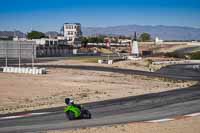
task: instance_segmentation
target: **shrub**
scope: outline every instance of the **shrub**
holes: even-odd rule
[[[172,53],[166,53],[165,56],[167,57],[180,58],[180,55],[175,52],[170,52]]]
[[[190,56],[190,59],[197,60],[199,60],[200,58],[200,51],[197,52],[193,53],[192,53],[188,56]]]

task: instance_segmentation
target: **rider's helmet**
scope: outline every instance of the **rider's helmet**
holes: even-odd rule
[[[67,98],[65,98],[65,103],[68,105],[74,104],[73,99]]]

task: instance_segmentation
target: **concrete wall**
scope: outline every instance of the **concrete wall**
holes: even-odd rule
[[[188,43],[188,45],[199,46],[200,46],[200,42],[192,42]]]
[[[166,45],[178,45],[185,44],[185,45],[189,43],[187,42],[164,42],[157,44],[160,45],[158,44]],[[149,45],[147,44],[151,45],[150,44],[152,45],[156,43],[154,42],[139,42],[139,45]]]
[[[37,54],[36,52],[37,57],[62,57],[69,56],[73,54],[73,50],[69,48],[55,48],[57,47],[49,48],[51,47],[47,48],[43,47],[41,48],[37,48]]]

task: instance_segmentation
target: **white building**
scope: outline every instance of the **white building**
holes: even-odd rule
[[[20,38],[17,36],[16,35],[13,39],[13,41],[27,41],[27,38]]]
[[[130,39],[118,39],[118,42],[123,44],[130,43],[133,41]]]
[[[81,24],[79,23],[65,23],[63,29],[64,27],[64,37],[67,41],[68,45],[72,45],[77,46],[81,45],[81,36],[82,38]]]
[[[158,44],[162,44],[163,42],[163,40],[162,40],[157,37],[155,39],[155,43]]]

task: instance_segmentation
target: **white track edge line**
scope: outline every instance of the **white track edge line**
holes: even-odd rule
[[[40,113],[31,113],[19,115],[13,116],[1,117],[0,120],[13,119],[27,117],[39,115],[49,114],[52,112],[42,112]]]
[[[152,123],[163,122],[175,120],[171,118],[166,118],[164,119],[160,119],[147,121],[144,122]]]
[[[189,117],[200,116],[200,112],[196,113],[194,113],[185,115],[183,116]]]

